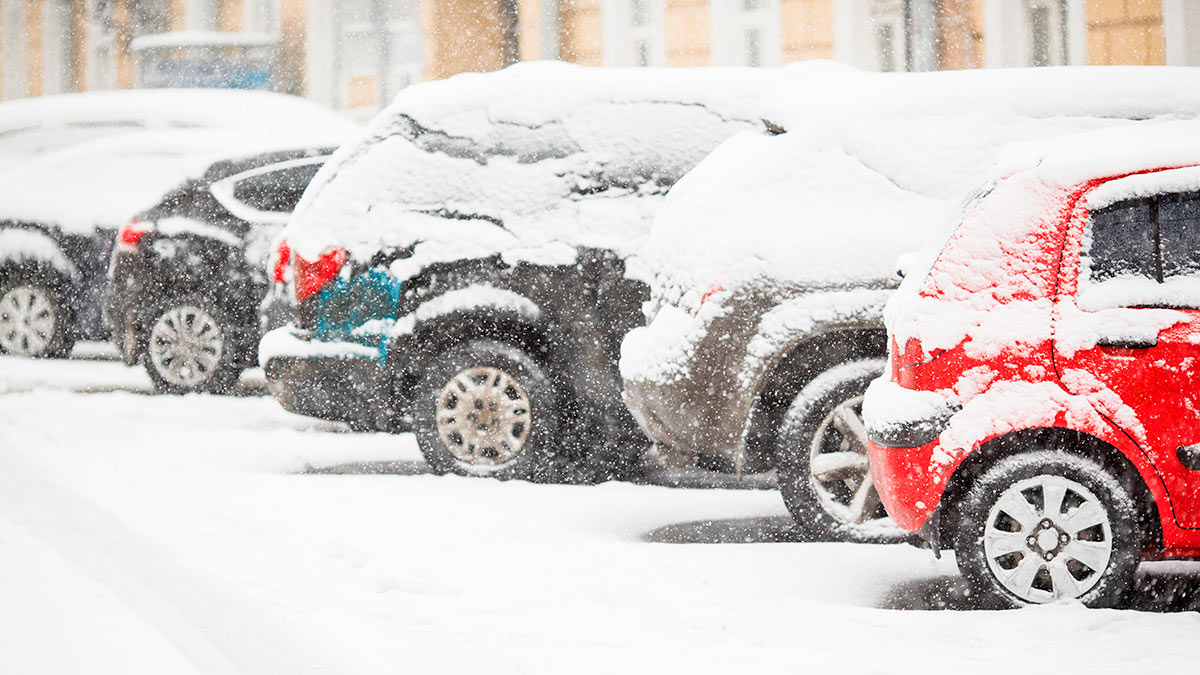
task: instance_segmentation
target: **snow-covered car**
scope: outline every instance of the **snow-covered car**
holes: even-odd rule
[[[101,299],[116,229],[141,210],[150,207],[185,180],[199,176],[215,159],[285,147],[335,146],[355,131],[355,124],[310,102],[262,92],[133,92],[129,97],[83,96],[78,100],[96,103],[97,126],[136,113],[140,103],[147,102],[142,119],[179,121],[128,126],[127,133],[112,133],[45,152],[0,175],[0,351],[31,356],[66,355],[77,338],[105,339],[107,335],[101,316]],[[24,117],[7,110],[8,103],[0,105],[0,122],[15,123]],[[180,117],[152,115],[152,111],[179,108]],[[187,106],[197,106],[190,116],[183,114]]]
[[[872,470],[883,504],[901,527],[919,532],[937,548],[949,546],[978,599],[1004,607],[1076,598],[1091,606],[1117,605],[1132,586],[1134,571],[1143,558],[1200,558],[1200,274],[1200,123],[1178,123],[1094,132],[1008,155],[998,166],[999,178],[980,191],[942,246],[931,249],[921,272],[908,277],[885,310],[891,342],[889,375],[871,384],[864,404]]]
[[[1097,128],[1200,116],[1200,73],[1170,68],[1049,68],[878,75],[845,70],[809,71],[764,99],[763,113],[775,135],[742,135],[718,149],[675,187],[638,259],[655,273],[645,327],[630,332],[623,344],[620,365],[629,409],[663,452],[683,455],[675,459],[751,471],[777,469],[779,486],[795,522],[813,537],[853,539],[900,536],[879,502],[870,478],[860,407],[866,384],[882,371],[887,346],[881,308],[899,282],[897,258],[920,247],[986,173],[1004,144]]]
[[[342,147],[315,179],[284,234],[297,308],[296,324],[269,332],[259,350],[272,391],[289,410],[385,430],[412,428],[433,470],[507,477],[572,480],[600,479],[629,471],[647,446],[621,402],[616,359],[621,337],[638,322],[646,291],[644,277],[624,261],[640,244],[669,187],[717,145],[739,131],[762,129],[753,104],[781,75],[769,69],[591,69],[559,63],[522,64],[494,74],[461,76],[407,89],[369,125],[363,139]]]
[[[105,321],[127,364],[142,362],[159,392],[228,391],[242,370],[256,364],[259,338],[258,306],[269,285],[264,271],[273,244],[308,185],[331,151],[331,147],[275,152],[223,160],[210,166],[201,177],[172,190],[155,206],[135,216],[118,230],[104,298]]]

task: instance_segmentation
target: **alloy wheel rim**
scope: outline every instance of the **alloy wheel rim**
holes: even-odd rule
[[[172,308],[162,314],[152,327],[149,338],[148,352],[155,369],[164,380],[173,385],[188,388],[195,387],[204,383],[212,377],[224,353],[224,339],[220,326],[213,316],[206,311],[194,306],[186,305]]]
[[[840,403],[822,420],[811,442],[809,461],[809,481],[824,511],[845,525],[858,526],[886,522],[886,517],[871,475],[868,458],[867,433],[861,416],[863,396],[856,396]]]
[[[484,469],[502,467],[518,456],[526,445],[532,425],[531,407],[527,393],[519,381],[501,369],[493,367],[471,367],[458,372],[445,385],[438,396],[435,423],[440,440],[449,452],[460,462]]]
[[[983,536],[983,550],[989,569],[1003,588],[1027,603],[1043,603],[1060,599],[1081,597],[1098,584],[1112,557],[1113,548],[1111,520],[1105,507],[1089,489],[1077,482],[1058,475],[1040,475],[1016,483],[1004,490],[990,510]]]
[[[10,289],[0,299],[0,347],[10,354],[32,356],[44,353],[53,339],[56,321],[54,306],[45,290],[36,286],[21,285]]]

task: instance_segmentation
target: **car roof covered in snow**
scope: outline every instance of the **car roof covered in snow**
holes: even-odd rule
[[[761,110],[772,126],[790,131],[772,137],[744,135],[727,142],[675,187],[638,259],[656,278],[656,292],[668,297],[702,292],[714,284],[732,286],[757,277],[807,287],[894,281],[897,256],[919,248],[957,212],[955,207],[993,173],[994,160],[1010,144],[1062,136],[1088,130],[1200,117],[1200,70],[1179,68],[1100,68],[984,70],[910,74],[865,73],[842,67],[788,68],[789,80],[763,98]]]
[[[115,228],[138,212],[155,204],[167,193],[187,180],[201,177],[215,162],[231,159],[240,160],[258,153],[278,151],[281,146],[253,132],[218,129],[176,129],[119,135],[76,145],[44,156],[23,167],[0,176],[0,220],[31,222],[56,227],[68,233],[85,234],[102,227]]]
[[[310,259],[329,246],[342,246],[357,260],[368,260],[379,249],[417,245],[411,257],[393,264],[392,271],[403,278],[429,263],[502,254],[511,262],[519,259],[549,264],[571,264],[578,246],[587,246],[631,252],[641,240],[667,188],[722,141],[737,132],[760,127],[755,101],[783,77],[779,69],[713,68],[682,69],[586,68],[565,63],[523,63],[493,74],[467,74],[408,88],[372,121],[359,139],[342,147],[312,182],[285,234],[294,251]]]
[[[146,89],[142,90],[103,91],[29,98],[0,103],[0,171],[22,164],[42,154],[111,135],[149,130],[208,128],[241,130],[264,141],[286,145],[323,144],[338,145],[358,130],[359,125],[347,117],[309,100],[270,92],[211,89]]]

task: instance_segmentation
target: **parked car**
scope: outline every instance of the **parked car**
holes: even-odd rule
[[[332,150],[327,148],[274,152],[216,162],[198,179],[190,180],[166,195],[159,204],[137,215],[118,230],[104,298],[105,317],[112,336],[127,364],[142,363],[159,392],[227,391],[245,368],[256,364],[259,338],[258,306],[269,285],[264,272],[272,247],[310,181]]]
[[[314,181],[283,236],[297,307],[295,324],[266,334],[259,351],[272,391],[289,410],[389,431],[412,428],[426,460],[435,471],[548,480],[597,480],[629,472],[647,445],[621,403],[616,358],[621,336],[637,323],[647,284],[625,261],[642,239],[668,188],[721,141],[740,131],[761,128],[752,103],[780,77],[778,71],[751,69],[590,69],[564,64],[521,64],[496,74],[466,75],[407,89],[368,128],[363,138],[340,149]]]
[[[989,169],[997,151],[1007,143],[1108,126],[1122,126],[1200,114],[1197,74],[1184,69],[1124,68],[1050,68],[899,74],[805,72],[767,97],[762,107],[772,135],[743,135],[724,144],[675,187],[637,259],[654,273],[646,324],[625,337],[620,364],[627,403],[644,430],[676,461],[750,473],[776,469],[782,495],[798,526],[814,539],[896,539],[904,535],[888,521],[871,482],[860,408],[866,385],[883,370],[887,346],[881,308],[899,282],[897,258],[920,246]]]
[[[908,278],[886,309],[891,343],[889,375],[872,384],[864,403],[872,469],[883,502],[900,527],[921,533],[935,548],[951,547],[974,593],[991,605],[1012,606],[1076,597],[1091,606],[1118,605],[1131,588],[1134,571],[1142,558],[1200,558],[1200,309],[1200,124],[1175,123],[1093,133],[1052,144],[1040,153],[1026,152],[1003,165],[1005,174],[969,204],[956,228],[918,273]]]
[[[68,355],[76,339],[107,339],[101,315],[101,299],[116,230],[135,213],[156,203],[166,192],[199,173],[216,158],[272,148],[338,143],[356,127],[352,122],[307,100],[262,92],[164,91],[85,94],[0,104],[0,238],[0,352],[32,356]]]

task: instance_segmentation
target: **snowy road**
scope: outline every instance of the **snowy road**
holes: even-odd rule
[[[1001,672],[1024,666],[1060,672],[1123,672],[1195,665],[1200,630],[1200,565],[1147,565],[1137,611],[1089,611],[1073,603],[1007,612],[910,611],[964,606],[953,562],[910,547],[787,542],[785,511],[777,494],[769,490],[681,489],[642,485],[556,486],[429,476],[410,436],[348,433],[334,425],[289,415],[262,397],[153,397],[143,372],[106,359],[106,350],[92,346],[72,361],[29,361],[0,356],[0,673],[454,673],[729,672],[755,668],[824,672],[920,672],[957,666],[968,672]],[[247,395],[261,389],[253,372],[243,383]]]

